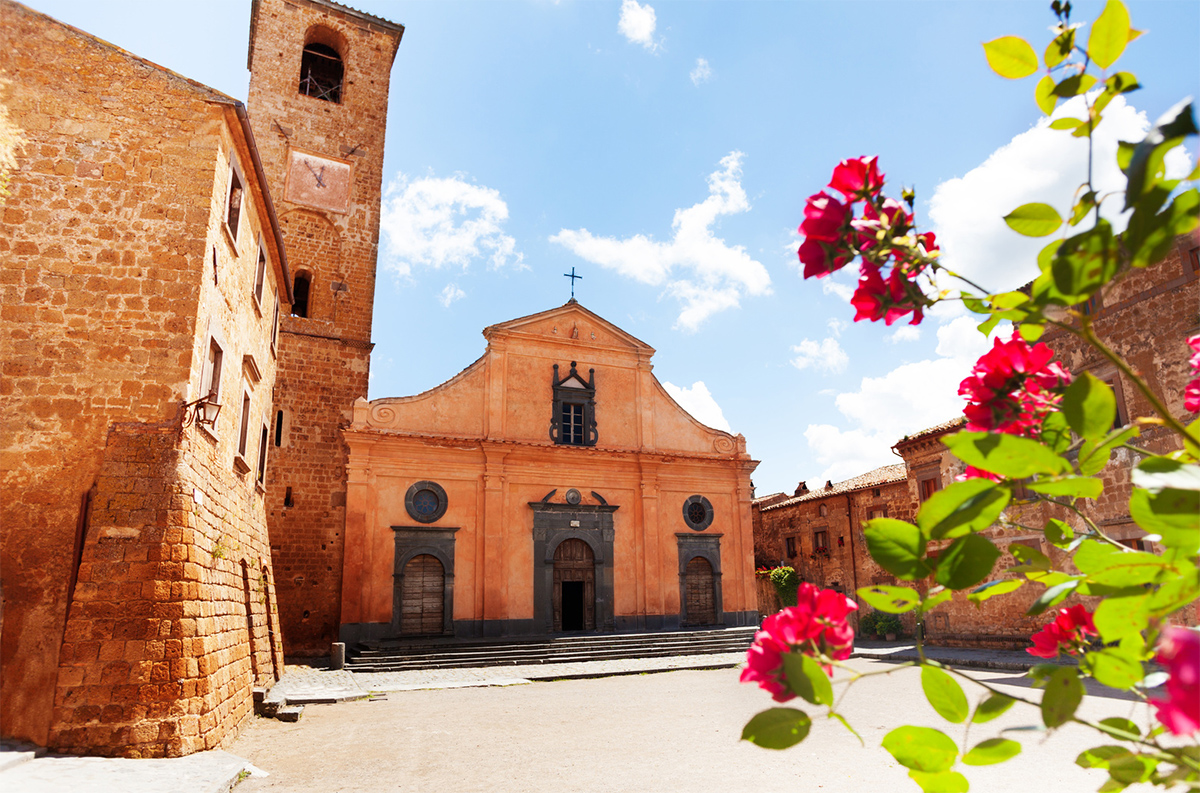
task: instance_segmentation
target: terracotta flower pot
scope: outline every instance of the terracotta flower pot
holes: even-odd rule
[[[887,635],[886,633],[886,640],[890,642],[895,641],[896,639],[896,634],[892,633],[888,633]]]

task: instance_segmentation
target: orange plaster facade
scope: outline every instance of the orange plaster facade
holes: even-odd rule
[[[445,577],[445,618],[433,632],[463,637],[541,634],[569,630],[567,584],[559,584],[555,554],[570,538],[587,542],[593,560],[583,563],[595,589],[585,590],[590,619],[582,630],[654,630],[704,624],[737,625],[757,624],[749,477],[757,463],[746,454],[744,438],[702,426],[673,401],[652,373],[652,348],[572,301],[562,307],[486,328],[486,354],[446,383],[416,396],[355,402],[353,424],[343,432],[349,448],[346,537],[340,634],[345,642],[401,635],[401,582],[413,555],[437,556]],[[556,382],[577,386],[594,377],[595,445],[557,443],[551,436]],[[429,481],[441,488],[444,514],[423,522],[412,509],[413,488]],[[688,503],[701,503],[691,515],[707,517],[708,525],[689,524],[684,511]],[[568,375],[578,361],[578,382]]]

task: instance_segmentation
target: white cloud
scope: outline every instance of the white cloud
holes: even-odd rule
[[[466,293],[454,284],[452,283],[447,285],[441,294],[440,301],[443,306],[448,308],[452,303],[461,298],[465,297]]]
[[[690,389],[677,386],[669,382],[663,381],[662,385],[669,395],[685,410],[696,419],[707,426],[727,432],[732,431],[720,407],[710,393],[703,381],[696,381]]]
[[[953,320],[937,329],[937,357],[901,365],[880,377],[863,378],[857,391],[844,392],[835,397],[835,404],[852,428],[845,430],[826,424],[810,424],[803,433],[817,462],[827,467],[814,479],[839,481],[899,460],[890,449],[902,437],[961,415],[964,401],[957,393],[958,387],[976,361],[992,344],[976,330],[974,318],[964,316]]]
[[[1020,205],[1034,201],[1052,204],[1065,217],[1069,212],[1075,190],[1086,178],[1087,140],[1049,129],[1050,119],[1041,119],[1035,127],[1015,137],[967,175],[940,183],[931,197],[929,215],[943,251],[945,265],[993,291],[1017,288],[1037,276],[1036,255],[1051,239],[1025,237],[1009,229],[1001,218]],[[1094,159],[1093,184],[1101,194],[1124,189],[1125,179],[1114,162],[1118,140],[1139,141],[1150,126],[1146,116],[1117,96],[1104,112],[1104,119],[1094,132]],[[1186,174],[1191,160],[1181,146],[1168,157],[1168,171],[1180,177]],[[1124,199],[1118,194],[1104,203],[1104,215],[1120,230],[1126,220],[1119,215]],[[1054,117],[1083,116],[1083,98],[1076,98],[1060,106]]]
[[[564,246],[580,257],[644,284],[665,287],[665,292],[679,299],[683,305],[675,326],[694,331],[709,317],[720,311],[739,306],[742,294],[765,295],[770,293],[770,277],[765,267],[749,255],[742,245],[731,246],[712,232],[721,216],[746,212],[751,208],[740,182],[742,153],[734,151],[720,161],[721,168],[708,177],[709,196],[703,201],[685,209],[676,209],[672,223],[673,237],[670,242],[658,242],[642,234],[622,239],[595,236],[585,228],[575,230],[563,229],[549,240]]]
[[[710,65],[705,58],[697,58],[696,65],[689,75],[694,85],[698,86],[702,83],[709,81],[712,75],[712,70]]]
[[[838,318],[830,318],[826,323],[833,337],[839,337],[844,329],[849,326],[847,322]]]
[[[888,342],[895,343],[916,341],[920,339],[921,335],[921,330],[919,326],[914,326],[905,324],[897,327],[892,333],[885,337]]]
[[[792,347],[792,351],[797,356],[791,359],[790,363],[799,370],[803,370],[811,366],[823,371],[834,373],[839,373],[845,370],[849,362],[848,356],[835,338],[827,338],[818,343],[808,339],[801,340],[800,344]]]
[[[503,232],[503,225],[508,218],[508,207],[497,190],[473,184],[460,175],[448,178],[425,177],[414,180],[400,173],[387,188],[382,205],[381,224],[387,244],[386,266],[403,276],[409,275],[415,266],[425,266],[439,269],[447,265],[465,268],[475,260],[486,259],[490,267],[501,267],[510,263],[522,268],[524,255],[515,250],[515,239]]]
[[[618,25],[618,31],[631,43],[636,43],[651,51],[655,51],[659,45],[655,42],[653,37],[656,27],[656,15],[654,9],[649,4],[641,5],[635,0],[623,0],[621,7]]]

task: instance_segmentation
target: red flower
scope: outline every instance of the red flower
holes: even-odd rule
[[[1185,389],[1185,395],[1184,408],[1190,412],[1200,412],[1200,377],[1188,383]],[[1193,354],[1189,361],[1191,367],[1195,370],[1200,371],[1200,333],[1187,339],[1188,345],[1192,348]]]
[[[802,583],[797,590],[797,606],[786,608],[764,620],[748,652],[747,665],[740,677],[741,682],[756,682],[779,702],[787,701],[795,696],[788,687],[783,666],[783,653],[797,651],[812,656],[823,654],[835,660],[846,660],[852,651],[853,630],[846,621],[847,615],[859,607],[846,596],[829,589],[820,590],[812,584]]]
[[[853,254],[847,250],[839,249],[834,245],[809,238],[801,245],[798,252],[799,258],[804,267],[803,277],[807,279],[811,277],[822,277],[842,268],[853,259]]]
[[[1061,399],[1060,391],[1071,382],[1071,376],[1059,363],[1051,361],[1055,353],[1046,345],[1041,343],[1031,347],[1015,332],[1008,342],[996,338],[992,349],[979,358],[970,375],[960,383],[959,394],[966,397],[969,404],[963,409],[968,421],[966,429],[970,431],[991,431],[1032,437],[1038,434],[1045,416],[1056,409]]]
[[[1098,635],[1093,622],[1092,614],[1081,605],[1076,605],[1069,608],[1060,609],[1055,620],[1030,637],[1035,647],[1027,648],[1029,654],[1044,658],[1055,658],[1061,650],[1073,655],[1078,651],[1087,635]]]
[[[823,191],[808,198],[804,213],[805,217],[798,231],[808,239],[830,242],[836,242],[841,235],[843,224],[848,214],[847,207]]]
[[[912,324],[919,324],[923,318],[923,306],[917,297],[921,293],[915,282],[915,277],[904,273],[900,267],[893,267],[886,280],[881,276],[879,267],[864,262],[860,269],[861,275],[858,286],[850,301],[857,311],[854,321],[883,319],[888,326],[909,313],[913,314]]]
[[[1163,633],[1156,658],[1158,662],[1166,667],[1169,676],[1166,685],[1167,699],[1150,698],[1150,703],[1155,709],[1158,720],[1173,734],[1187,736],[1200,730],[1200,635],[1196,631],[1183,628],[1168,628]]]
[[[842,193],[849,202],[868,199],[879,193],[884,183],[884,175],[879,172],[877,165],[877,157],[862,157],[855,159],[847,159],[842,161],[835,167],[829,187]]]

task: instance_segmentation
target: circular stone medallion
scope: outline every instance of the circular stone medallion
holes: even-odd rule
[[[701,531],[707,528],[712,522],[714,517],[713,508],[710,501],[702,495],[694,495],[685,500],[682,510],[684,520],[687,526],[696,531]]]
[[[571,505],[577,505],[581,503],[582,497],[580,491],[574,488],[570,488],[565,495],[566,502]]]
[[[436,483],[431,481],[420,481],[411,486],[408,490],[405,497],[405,504],[406,510],[411,518],[421,523],[431,523],[436,521],[444,515],[447,508],[447,497],[444,489]]]

